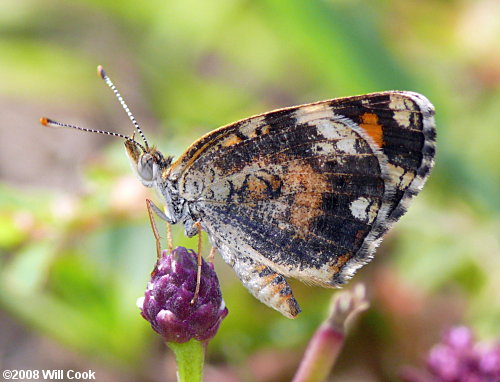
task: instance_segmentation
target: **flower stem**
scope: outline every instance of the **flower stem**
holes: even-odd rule
[[[325,381],[343,345],[345,334],[337,331],[327,324],[322,324],[310,341],[303,358],[300,366],[292,382],[320,382]]]
[[[183,343],[167,342],[167,344],[174,353],[176,358],[177,368],[177,378],[178,382],[202,382],[205,347],[203,343],[194,339],[192,339],[187,342]]]
[[[344,291],[334,296],[329,317],[321,324],[311,339],[305,353],[298,370],[292,382],[320,382],[325,381],[337,359],[345,341],[346,333],[346,323],[368,308],[368,303],[364,286],[358,285],[351,291]]]

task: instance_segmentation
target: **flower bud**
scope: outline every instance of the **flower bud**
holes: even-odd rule
[[[202,261],[200,286],[197,298],[191,303],[195,293],[197,278],[197,255],[193,250],[189,250],[183,247],[177,247],[169,254],[164,250],[162,256],[158,261],[153,272],[144,297],[139,299],[137,303],[144,318],[151,323],[152,328],[163,337],[166,342],[184,343],[193,338],[199,341],[207,341],[214,337],[222,320],[227,316],[228,312],[222,297],[218,280],[213,264]]]

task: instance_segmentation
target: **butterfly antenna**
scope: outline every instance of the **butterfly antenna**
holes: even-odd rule
[[[145,144],[147,151],[149,151],[149,146],[147,141],[138,123],[125,102],[123,98],[114,84],[108,76],[105,71],[101,65],[98,65],[97,71],[99,75],[106,83],[111,89],[114,93],[123,108],[127,114],[129,118],[140,135]]]
[[[85,128],[71,124],[61,123],[45,117],[40,118],[40,123],[45,126],[50,127],[61,127],[70,128],[78,130],[87,132],[103,134],[117,137],[125,139],[130,141],[134,141],[138,145],[140,146],[143,151],[146,151],[144,147],[139,143],[134,140],[133,136],[131,137],[118,133],[105,131],[101,130]]]

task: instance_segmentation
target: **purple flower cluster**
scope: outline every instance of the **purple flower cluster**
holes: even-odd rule
[[[450,329],[445,333],[441,342],[433,347],[430,351],[427,360],[427,367],[428,373],[417,373],[413,372],[406,375],[405,380],[411,382],[500,382],[500,344],[490,345],[475,342],[471,330],[464,326],[458,326]]]
[[[139,299],[137,303],[144,318],[151,323],[152,328],[168,342],[184,343],[193,338],[199,341],[207,341],[214,337],[222,320],[227,316],[228,312],[222,297],[217,276],[214,270],[213,264],[202,261],[201,279],[199,293],[193,304],[190,304],[195,294],[197,271],[197,256],[195,252],[182,247],[177,247],[169,254],[163,250],[162,257],[158,260],[144,297]]]
[[[500,381],[500,346],[487,347],[487,346],[479,343],[475,344],[472,332],[469,328],[462,326],[452,328],[446,332],[441,343],[433,347],[428,355],[427,366],[432,375],[436,376],[440,382],[487,382]]]

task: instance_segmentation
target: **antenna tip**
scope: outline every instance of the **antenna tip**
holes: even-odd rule
[[[42,125],[45,126],[49,126],[50,121],[51,120],[45,117],[41,117],[39,120]]]
[[[103,67],[101,66],[103,65],[98,65],[97,70],[99,76],[103,79],[106,79],[104,78],[108,76],[107,75]]]

